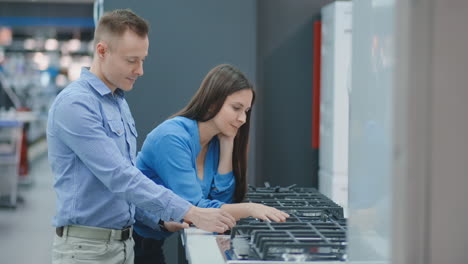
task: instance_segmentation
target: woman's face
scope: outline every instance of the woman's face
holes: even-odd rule
[[[219,131],[221,133],[227,136],[234,137],[237,133],[238,129],[246,122],[247,114],[250,110],[253,97],[253,93],[251,89],[243,89],[232,94],[227,97],[221,109],[212,120],[215,126]]]

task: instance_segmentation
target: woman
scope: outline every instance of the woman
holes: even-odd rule
[[[279,222],[285,221],[287,214],[274,208],[254,203],[240,203],[243,199],[247,190],[246,180],[247,154],[251,107],[254,101],[255,94],[251,85],[243,73],[231,65],[223,64],[215,67],[206,76],[197,92],[186,107],[154,129],[147,137],[137,158],[137,167],[146,175],[158,184],[162,184],[193,204],[200,207],[211,208],[220,208],[228,212],[237,219],[250,216],[267,221],[273,220]],[[163,238],[168,235],[145,226],[140,222],[136,222],[134,235],[136,255],[135,263],[165,263],[161,248]],[[162,230],[175,231],[187,226],[187,224],[169,223],[159,222]]]

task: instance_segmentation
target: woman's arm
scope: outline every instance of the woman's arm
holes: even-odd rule
[[[210,199],[218,200],[224,203],[229,203],[233,202],[233,198],[235,190],[235,178],[232,170],[233,148],[233,144],[234,138],[219,134],[218,139],[219,150],[216,151],[219,157],[214,158],[216,159],[217,166],[213,184],[209,194]]]
[[[290,216],[288,214],[275,208],[255,203],[239,203],[237,204],[225,204],[221,206],[221,209],[225,210],[234,217],[236,221],[241,218],[245,218],[250,216],[266,221],[285,222],[287,217]]]
[[[251,203],[240,203],[236,204],[223,204],[220,208],[231,214],[237,220],[250,216],[267,221],[284,222],[289,215],[283,212],[272,207],[266,206],[261,204]],[[220,155],[218,169],[218,174],[226,174],[232,171],[233,146],[234,142],[234,137],[229,137],[219,133],[218,137],[220,145]]]
[[[218,169],[218,173],[221,174],[226,174],[232,171],[233,148],[234,142],[234,137],[229,137],[219,133],[218,137],[220,146],[220,152]]]

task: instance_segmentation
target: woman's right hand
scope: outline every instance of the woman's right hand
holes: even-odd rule
[[[286,213],[275,208],[255,203],[245,203],[248,207],[249,212],[250,216],[266,221],[285,222],[286,220],[289,216],[290,215]]]
[[[230,136],[220,133],[217,136],[221,146],[228,146],[232,147],[234,142],[235,136]]]

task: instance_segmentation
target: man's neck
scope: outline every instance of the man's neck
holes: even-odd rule
[[[95,61],[94,60],[89,70],[92,73],[100,79],[106,86],[111,92],[113,94],[114,94],[117,88],[112,86],[109,81],[105,78],[104,74],[103,74],[99,64]]]

